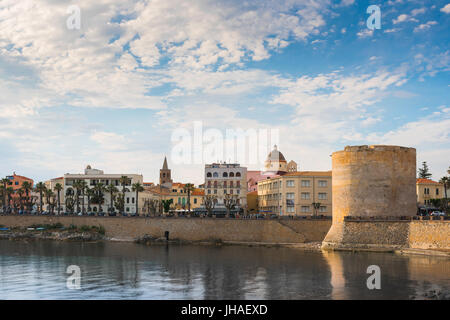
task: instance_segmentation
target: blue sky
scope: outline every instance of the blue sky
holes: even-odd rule
[[[179,128],[193,131],[193,121],[201,121],[205,129],[210,128],[225,132],[229,128],[277,129],[280,133],[279,147],[288,160],[294,159],[302,170],[327,170],[331,168],[330,154],[348,145],[371,144],[395,144],[417,148],[418,162],[427,161],[435,179],[442,177],[450,165],[450,125],[449,86],[450,56],[449,39],[450,5],[449,1],[354,1],[350,0],[222,1],[133,1],[59,1],[3,0],[0,5],[0,149],[4,150],[0,164],[0,176],[16,173],[29,176],[38,181],[81,171],[88,164],[112,173],[142,173],[145,181],[157,181],[159,169],[166,154],[176,181],[201,183],[203,179],[203,164],[180,164],[171,157],[174,147],[171,136]],[[381,11],[381,29],[369,30],[366,25],[368,5],[377,4]],[[65,23],[72,14],[66,10],[71,5],[78,5],[81,13],[79,30],[69,30]],[[251,169],[258,169],[262,163],[243,163]]]

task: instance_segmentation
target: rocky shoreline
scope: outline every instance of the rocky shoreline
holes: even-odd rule
[[[67,228],[59,224],[53,225],[35,225],[28,227],[3,228],[0,232],[0,240],[10,240],[25,241],[44,240],[67,241],[98,241],[106,239],[104,230],[102,227],[92,226],[83,226],[81,227],[71,226]]]

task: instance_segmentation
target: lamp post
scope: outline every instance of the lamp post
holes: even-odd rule
[[[317,216],[317,211],[320,207],[321,203],[313,202],[312,204],[315,210],[314,211],[315,216]]]

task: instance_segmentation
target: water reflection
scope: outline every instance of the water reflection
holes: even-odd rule
[[[376,253],[308,252],[286,248],[271,248],[228,246],[145,246],[128,243],[110,243],[20,242],[0,241],[0,298],[7,299],[239,299],[405,299],[432,286],[449,288],[449,260],[435,257],[409,256]],[[82,271],[81,290],[70,290],[66,288],[66,267],[73,264],[80,266]],[[367,290],[367,267],[372,264],[379,265],[382,273],[382,290]]]

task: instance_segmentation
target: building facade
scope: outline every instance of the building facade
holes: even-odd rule
[[[88,189],[94,189],[97,184],[102,183],[105,188],[111,185],[115,186],[119,191],[116,195],[122,193],[123,188],[125,188],[124,211],[129,214],[134,214],[136,211],[136,193],[132,191],[132,185],[136,183],[143,184],[143,176],[139,174],[106,174],[101,170],[93,169],[88,165],[83,174],[65,174],[63,178],[64,194],[65,200],[63,203],[64,210],[66,210],[66,203],[68,197],[75,198],[77,191],[75,187],[77,181],[84,181]],[[111,197],[109,193],[105,191],[103,195],[104,200],[102,204],[91,203],[90,207],[93,212],[101,211],[106,213],[112,204],[115,208],[114,201],[111,203]],[[88,212],[88,199],[87,192],[84,192],[84,196],[79,192],[80,211]],[[128,178],[127,182],[125,186],[121,186],[121,178],[125,176]],[[78,210],[77,206],[75,204],[75,212]]]
[[[236,198],[236,206],[245,210],[247,205],[247,167],[242,167],[236,163],[232,164],[224,163],[205,164],[205,195],[211,195],[215,196],[217,200],[216,204],[216,208],[223,207],[225,196],[230,195]]]
[[[432,205],[431,199],[443,199],[445,196],[444,185],[438,182],[428,179],[417,179],[416,184],[417,202],[419,206],[428,206]]]
[[[303,216],[314,215],[325,215],[330,216],[332,213],[332,175],[331,171],[300,171],[269,177],[258,182],[258,205],[260,212],[271,214]]]

